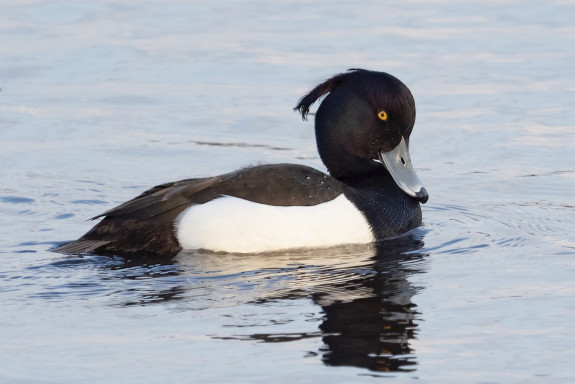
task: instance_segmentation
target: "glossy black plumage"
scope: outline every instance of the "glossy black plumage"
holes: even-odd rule
[[[379,153],[396,147],[403,137],[407,143],[415,120],[415,105],[410,92],[399,80],[385,73],[360,70],[352,71],[335,76],[320,84],[301,99],[296,108],[305,119],[311,105],[319,98],[327,94],[316,114],[316,136],[319,153],[331,176],[309,167],[289,164],[264,165],[246,168],[219,176],[185,180],[159,185],[133,199],[94,218],[104,217],[102,221],[78,240],[59,247],[56,251],[67,253],[93,252],[107,254],[141,254],[172,255],[182,250],[174,233],[175,222],[182,211],[195,204],[204,204],[224,196],[231,196],[262,204],[278,206],[312,206],[333,200],[343,193],[365,216],[377,240],[393,237],[421,225],[421,210],[417,199],[403,192],[381,162],[377,161]],[[386,110],[390,118],[383,121],[376,116],[379,110]]]

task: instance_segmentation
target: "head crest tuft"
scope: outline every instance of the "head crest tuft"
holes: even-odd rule
[[[302,119],[305,120],[309,112],[311,105],[323,96],[333,91],[337,87],[351,76],[359,72],[365,72],[365,70],[353,68],[348,70],[348,72],[336,75],[321,83],[300,99],[294,110],[298,111],[302,115]]]

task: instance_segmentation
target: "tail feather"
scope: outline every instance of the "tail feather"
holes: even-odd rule
[[[52,251],[65,254],[78,254],[92,252],[98,248],[109,243],[109,240],[77,240],[64,244],[53,249]]]

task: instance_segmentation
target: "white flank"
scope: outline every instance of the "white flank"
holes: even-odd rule
[[[285,207],[265,205],[233,197],[222,197],[205,204],[195,205],[183,212],[176,223],[177,237],[183,249],[206,249],[215,251],[249,253],[304,247],[322,247],[358,243],[369,243],[373,241],[373,236],[369,225],[361,212],[342,194],[334,200],[314,206],[295,206]]]

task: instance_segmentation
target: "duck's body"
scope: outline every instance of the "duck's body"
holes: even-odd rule
[[[97,217],[105,218],[78,240],[59,247],[57,251],[67,253],[145,254],[172,255],[183,249],[207,249],[231,252],[258,252],[297,247],[326,246],[349,243],[366,243],[397,236],[421,225],[420,201],[426,202],[428,196],[411,167],[407,145],[415,117],[415,106],[410,92],[400,81],[385,73],[356,70],[334,77],[319,85],[301,100],[297,107],[304,119],[313,101],[328,93],[316,114],[316,135],[319,152],[331,175],[306,166],[290,164],[260,165],[213,177],[186,180],[160,185],[125,203]]]

